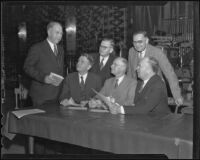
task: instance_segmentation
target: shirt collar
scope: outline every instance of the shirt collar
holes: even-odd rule
[[[52,50],[54,51],[54,44],[50,41],[49,41],[47,37],[47,42],[48,42]]]
[[[83,77],[84,83],[87,77],[88,73],[89,72],[85,73],[84,75],[81,75],[78,73],[79,77],[79,80],[81,80],[81,76]]]
[[[109,56],[104,57],[100,56],[100,63],[103,58],[104,58],[103,64],[104,62],[104,65],[106,61],[107,63],[107,61],[109,57]]]
[[[123,76],[122,76],[116,79],[118,79],[118,85],[122,82],[125,76],[124,74]]]

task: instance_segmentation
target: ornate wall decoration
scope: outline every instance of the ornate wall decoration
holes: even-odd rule
[[[84,52],[98,52],[99,43],[103,37],[109,37],[113,38],[116,42],[122,41],[125,43],[126,39],[126,35],[124,34],[126,29],[126,8],[115,7],[109,6],[81,6],[77,8],[76,16],[77,20],[77,50],[79,53]]]

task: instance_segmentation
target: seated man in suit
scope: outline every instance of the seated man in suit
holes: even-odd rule
[[[72,103],[81,103],[85,104],[89,99],[95,95],[95,93],[90,89],[93,88],[98,91],[101,89],[102,85],[101,78],[97,75],[93,73],[88,72],[88,70],[92,67],[93,63],[93,58],[88,54],[84,54],[79,57],[79,58],[76,68],[78,72],[71,73],[64,79],[62,91],[59,99],[60,103],[61,104],[65,106],[66,106]]]
[[[167,90],[165,84],[161,78],[157,75],[158,67],[158,62],[155,58],[151,57],[145,57],[145,58],[141,60],[137,68],[137,72],[138,76],[141,80],[142,81],[138,81],[136,89],[134,102],[134,106],[120,106],[119,104],[110,102],[108,104],[110,112],[113,114],[121,113],[124,114],[146,114],[150,112],[161,113],[170,113],[170,108],[168,107],[167,94]]]
[[[115,102],[121,105],[133,105],[133,102],[135,94],[135,90],[137,83],[137,81],[133,79],[126,76],[127,65],[127,61],[126,59],[121,57],[117,57],[113,62],[113,63],[111,66],[111,73],[116,76],[106,80],[103,87],[100,92],[102,94],[107,97],[108,97],[113,101],[111,102]],[[98,98],[98,100],[93,99],[89,101],[89,107],[92,108],[100,107],[100,105],[103,105],[99,99],[97,94],[96,98]]]

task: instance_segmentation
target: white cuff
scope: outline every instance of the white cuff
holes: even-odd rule
[[[120,106],[120,110],[121,114],[125,114],[125,112],[123,106]]]

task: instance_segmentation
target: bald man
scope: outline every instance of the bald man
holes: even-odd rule
[[[111,66],[111,73],[116,76],[106,80],[103,87],[100,92],[102,94],[107,97],[108,97],[113,100],[112,101],[117,103],[121,105],[133,105],[133,103],[135,95],[135,90],[137,82],[137,81],[131,78],[126,76],[127,65],[127,61],[126,59],[121,57],[117,57],[113,62]],[[98,100],[94,100],[94,99],[89,102],[90,109],[91,108],[99,107],[103,104]],[[97,99],[100,99],[98,98],[100,97],[96,96]]]
[[[61,76],[63,76],[64,64],[64,52],[63,48],[59,45],[58,44],[60,41],[62,37],[63,33],[61,24],[57,22],[50,22],[47,26],[47,32],[48,36],[45,40],[34,45],[30,48],[29,52],[24,64],[24,72],[30,76],[32,80],[30,90],[30,95],[32,99],[34,107],[35,106],[40,106],[48,102],[58,102],[58,97],[60,93],[61,88],[61,84],[55,80],[51,79],[50,74],[52,72],[57,74]]]

